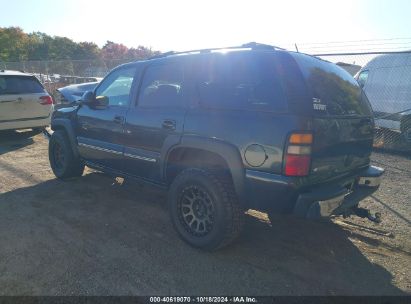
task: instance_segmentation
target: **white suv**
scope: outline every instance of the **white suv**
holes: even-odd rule
[[[20,129],[31,128],[35,129],[44,127],[49,125],[50,121],[50,115],[53,110],[53,100],[39,81],[35,76],[26,73],[15,71],[0,70],[0,130]]]

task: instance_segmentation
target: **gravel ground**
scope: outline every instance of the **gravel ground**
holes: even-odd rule
[[[0,134],[0,295],[246,295],[402,295],[411,293],[411,186],[411,157],[377,152],[373,154],[373,163],[387,169],[380,191],[360,204],[381,213],[383,222],[378,225],[360,218],[336,218],[331,222],[314,222],[281,217],[271,225],[264,214],[250,211],[246,217],[245,231],[238,241],[226,249],[213,253],[205,253],[189,247],[178,238],[168,218],[165,206],[165,194],[154,189],[137,185],[123,184],[121,180],[108,177],[88,169],[83,177],[68,182],[56,181],[48,165],[47,142],[42,136],[27,132]]]

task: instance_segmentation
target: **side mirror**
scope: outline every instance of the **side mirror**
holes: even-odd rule
[[[97,96],[95,99],[95,101],[94,108],[99,109],[103,109],[108,107],[109,103],[109,98],[106,96]]]
[[[80,104],[89,106],[90,108],[97,109],[103,109],[107,107],[109,103],[109,98],[105,96],[101,96],[95,97],[94,93],[92,91],[88,91],[83,94],[83,95],[80,101],[79,102]]]
[[[86,91],[83,95],[79,100],[78,103],[84,105],[93,106],[91,105],[95,104],[96,100],[92,91]]]

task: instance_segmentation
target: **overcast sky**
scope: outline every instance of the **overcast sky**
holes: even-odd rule
[[[229,46],[254,41],[282,46],[289,48],[295,43],[300,44],[320,42],[399,38],[411,38],[411,1],[403,0],[358,0],[322,1],[318,0],[300,1],[291,0],[279,1],[242,1],[206,0],[208,1],[180,0],[128,1],[124,0],[108,1],[78,0],[67,1],[47,0],[0,0],[0,26],[21,26],[25,32],[41,31],[51,35],[65,36],[77,41],[92,41],[101,46],[108,40],[125,44],[129,47],[135,47],[139,45],[150,46],[154,49],[164,51]],[[393,41],[387,46],[402,48],[411,47],[411,39]]]

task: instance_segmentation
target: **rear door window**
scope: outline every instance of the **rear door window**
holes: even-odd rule
[[[371,115],[371,109],[368,101],[357,82],[348,72],[334,64],[304,54],[292,53],[292,55],[300,67],[303,74],[312,97],[312,109],[315,114],[324,115]]]
[[[41,93],[45,93],[45,89],[35,77],[31,76],[19,76],[12,75],[8,76],[0,76],[0,94],[4,95],[11,94],[22,94]]]
[[[200,98],[201,105],[207,108],[266,111],[283,112],[287,111],[287,104],[284,86],[279,74],[275,56],[269,53],[233,52],[228,54],[215,54],[206,56],[200,60],[196,75],[196,85]]]
[[[143,107],[180,107],[184,106],[184,68],[180,63],[174,62],[158,64],[149,66],[145,72],[140,91],[138,102],[138,106]]]

